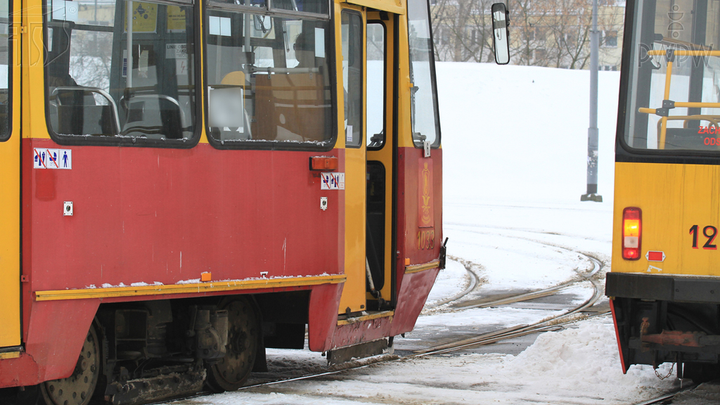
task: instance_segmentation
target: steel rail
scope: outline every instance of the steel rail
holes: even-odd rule
[[[574,269],[580,277],[542,290],[532,291],[481,303],[477,305],[461,306],[457,308],[462,310],[471,308],[503,305],[550,296],[579,283],[590,282],[593,286],[594,291],[592,296],[580,304],[559,315],[553,316],[529,325],[519,325],[486,333],[454,342],[417,351],[405,356],[387,354],[359,361],[355,361],[336,366],[337,369],[297,376],[249,384],[240,388],[239,391],[265,386],[269,386],[336,375],[354,370],[361,369],[380,363],[388,363],[396,361],[406,361],[427,356],[438,355],[485,345],[493,344],[503,340],[535,333],[561,330],[565,324],[588,318],[608,314],[609,310],[582,317],[578,314],[593,306],[605,294],[601,282],[593,277],[604,267],[604,263],[599,259],[589,254],[581,252],[562,246],[530,238],[519,236],[501,235],[505,237],[522,239],[568,251],[582,256],[593,265],[592,271],[581,273],[579,268]],[[449,298],[435,304],[430,308],[437,308],[459,300],[466,296],[471,292],[480,287],[480,277],[472,269],[477,264],[454,257],[450,257],[464,265],[471,279],[469,285],[461,292]],[[213,393],[203,393],[193,396],[185,397],[185,399],[195,398],[211,395]],[[155,404],[166,404],[179,400],[178,399],[162,401]]]
[[[585,281],[590,282],[593,286],[594,291],[592,296],[581,304],[563,313],[540,321],[532,324],[515,326],[501,330],[490,332],[459,341],[415,351],[414,355],[403,357],[405,358],[418,357],[445,353],[495,343],[499,341],[535,333],[560,329],[560,325],[576,321],[578,320],[578,314],[597,303],[603,297],[603,288],[599,281],[592,278],[603,266],[602,262],[596,258],[579,252],[573,252],[584,256],[593,263],[594,268],[586,277]],[[499,302],[505,303],[509,299],[503,299]],[[597,315],[608,313],[610,311],[603,311]],[[556,292],[562,290],[556,288]],[[520,294],[521,297],[527,294]]]

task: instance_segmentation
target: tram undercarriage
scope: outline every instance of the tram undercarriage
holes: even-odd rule
[[[646,283],[650,276],[642,275],[608,273],[607,295],[614,297],[611,304],[624,372],[633,364],[647,364],[656,367],[665,362],[678,363],[677,373],[679,377],[691,378],[696,382],[706,380],[720,375],[718,360],[720,353],[720,303],[711,301],[701,302],[691,302],[684,300],[691,296],[700,297],[714,290],[714,283],[704,279],[689,279],[670,277],[653,277],[652,283]]]
[[[239,388],[253,369],[260,371],[265,367],[263,337],[261,331],[262,308],[254,298],[231,297],[223,299],[195,299],[150,301],[142,303],[112,304],[101,306],[86,340],[73,373],[70,377],[40,384],[41,395],[49,403],[59,403],[95,393],[96,398],[116,405],[144,403],[199,392],[204,386],[213,391],[220,392]]]

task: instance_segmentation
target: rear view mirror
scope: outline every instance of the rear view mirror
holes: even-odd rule
[[[505,64],[509,63],[509,11],[504,3],[494,3],[491,8],[493,25],[493,40],[495,55],[496,64]]]

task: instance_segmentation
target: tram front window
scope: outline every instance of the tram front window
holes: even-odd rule
[[[195,119],[193,7],[189,3],[165,1],[161,4],[149,2],[101,0],[67,1],[55,0],[48,4],[46,46],[47,98],[50,128],[60,136],[81,136],[84,140],[143,142],[155,140],[177,140],[183,142],[193,138]]]
[[[207,40],[207,67],[208,121],[210,140],[218,147],[294,147],[294,145],[321,146],[329,145],[332,135],[332,100],[328,57],[332,51],[332,35],[327,0],[306,0],[295,2],[272,2],[273,6],[285,9],[293,5],[292,13],[272,8],[264,10],[267,15],[254,14],[258,8],[211,1],[208,5],[206,36]]]
[[[685,0],[645,0],[636,2],[633,25],[630,70],[630,78],[626,102],[626,122],[623,140],[632,148],[652,150],[676,150],[714,152],[720,151],[720,51],[716,50],[720,39],[720,7],[717,2]]]
[[[421,146],[425,141],[434,146],[438,146],[440,142],[440,132],[434,75],[434,62],[433,49],[427,0],[408,0],[409,37],[411,65],[410,63],[411,80],[413,84],[411,106],[411,112],[413,139],[417,146]]]

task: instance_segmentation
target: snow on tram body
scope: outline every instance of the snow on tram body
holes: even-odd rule
[[[50,405],[88,403],[93,397],[114,404],[138,403],[200,390],[205,385],[215,391],[238,389],[252,369],[263,370],[266,347],[303,348],[307,328],[309,350],[325,352],[336,362],[351,354],[378,352],[413,327],[444,260],[442,221],[442,156],[428,0],[157,0],[0,0],[0,164],[2,174],[0,224],[0,399],[6,403],[32,401],[33,395]]]
[[[720,5],[714,0],[639,0],[627,2],[627,9],[616,147],[612,272],[607,274],[606,294],[610,297],[623,371],[633,364],[657,365],[663,362],[676,362],[678,374],[701,380],[717,375],[720,350],[720,257],[717,249],[720,224],[720,202],[718,187],[720,176],[720,132],[718,128],[720,117]]]

